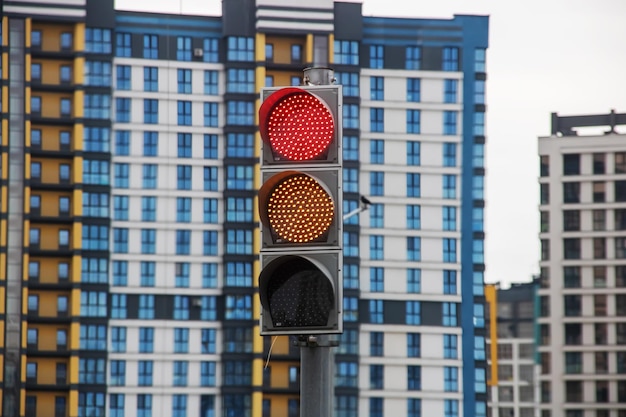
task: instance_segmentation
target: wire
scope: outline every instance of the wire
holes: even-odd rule
[[[265,364],[264,369],[267,369],[270,360],[271,354],[274,344],[276,341],[278,337],[279,336],[274,336],[271,344],[269,350],[267,360]]]

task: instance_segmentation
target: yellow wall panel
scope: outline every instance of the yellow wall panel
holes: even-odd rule
[[[306,63],[312,63],[313,61],[314,38],[313,34],[307,34],[306,36],[306,40],[304,54],[304,59]]]
[[[63,93],[41,92],[37,92],[32,95],[36,97],[41,97],[41,116],[51,118],[57,118],[61,117],[60,108],[60,104],[62,99],[67,99],[71,102],[74,96],[70,93]],[[72,111],[76,108],[76,105],[72,105],[73,108]]]
[[[76,118],[80,118],[84,116],[84,91],[80,90],[79,90],[74,93],[74,102],[72,106],[73,112],[73,116]]]
[[[85,80],[84,73],[85,61],[84,57],[79,57],[74,60],[74,67],[72,72],[73,80],[74,85],[80,85],[84,84]]]
[[[271,36],[266,37],[266,44],[270,44],[273,45],[273,50],[274,56],[272,62],[279,64],[293,64],[291,50],[292,46],[296,45],[300,46],[303,54],[305,53],[306,47],[306,39],[304,36],[300,37],[291,36],[287,37]]]
[[[61,215],[59,211],[59,201],[61,197],[66,197],[70,199],[70,215],[73,215],[72,204],[73,192],[51,191],[46,191],[42,192],[38,190],[38,191],[33,192],[33,195],[37,195],[41,197],[41,207],[40,212],[42,216],[51,217],[57,217]],[[30,200],[26,196],[25,201],[27,202]]]
[[[79,323],[75,322],[72,322],[70,328],[69,336],[68,340],[70,344],[69,348],[73,350],[79,349],[80,343],[80,327]],[[77,301],[79,305],[79,299],[77,300],[72,300],[72,302],[76,302]],[[80,311],[79,309],[75,311]]]
[[[86,27],[85,23],[77,23],[74,27],[74,49],[77,51],[84,51],[85,47],[85,27]]]
[[[255,60],[258,61],[264,61],[266,58],[265,53],[265,49],[266,35],[263,33],[257,33],[256,36],[255,43],[256,47],[255,54]]]
[[[332,34],[329,34],[328,47],[329,56],[328,57],[328,62],[330,63],[334,63],[334,34],[330,33]]]
[[[69,359],[68,376],[69,380],[69,384],[77,384],[79,381],[79,360],[78,356],[71,356]]]
[[[61,46],[60,39],[62,33],[71,33],[75,39],[75,28],[73,24],[62,25],[56,24],[48,24],[41,22],[37,22],[32,25],[32,30],[39,30],[43,33],[41,37],[42,41],[41,49],[44,51],[61,51]],[[26,32],[30,35],[30,30]]]

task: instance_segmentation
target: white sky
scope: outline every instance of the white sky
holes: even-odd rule
[[[363,0],[363,15],[426,18],[449,18],[456,14],[481,14],[490,16],[490,46],[487,57],[487,81],[486,242],[486,281],[505,283],[529,281],[538,271],[539,246],[538,241],[538,172],[537,137],[550,135],[550,114],[573,115],[607,113],[613,108],[621,114],[626,111],[626,1],[622,0]],[[116,8],[128,10],[217,15],[221,14],[221,0],[116,0]]]

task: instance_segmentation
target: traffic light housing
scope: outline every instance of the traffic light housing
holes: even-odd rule
[[[259,190],[258,205],[261,224],[261,236],[259,289],[262,310],[260,323],[261,335],[275,335],[288,334],[301,335],[341,333],[343,328],[342,305],[342,212],[341,110],[342,100],[341,86],[326,85],[322,86],[271,88],[261,89],[262,103],[259,112],[259,127],[262,140],[261,169],[262,185]]]

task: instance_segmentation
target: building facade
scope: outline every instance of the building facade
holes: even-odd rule
[[[626,354],[623,349],[626,342],[626,249],[626,155],[625,136],[616,132],[616,126],[626,124],[626,115],[612,112],[604,115],[552,116],[552,136],[539,138],[540,176],[539,180],[541,195],[540,207],[541,271],[538,310],[538,348],[541,367],[540,384],[540,416],[593,417],[626,417]],[[605,133],[577,136],[578,128],[593,127],[606,127]]]
[[[14,0],[2,4],[2,99],[0,241],[2,416],[68,417],[83,416],[297,416],[299,411],[299,353],[287,337],[261,338],[258,327],[258,216],[254,207],[259,178],[258,93],[262,86],[300,85],[303,68],[314,65],[331,66],[343,88],[344,214],[357,208],[362,194],[373,202],[369,211],[346,220],[344,240],[344,332],[336,351],[335,406],[336,416],[418,416],[427,411],[447,416],[486,416],[486,370],[483,279],[484,263],[484,200],[485,94],[488,17],[459,15],[449,19],[363,17],[360,4],[325,0],[310,8],[278,0],[235,0],[224,2],[222,16],[191,16],[115,11],[112,0],[64,0],[41,2]]]

